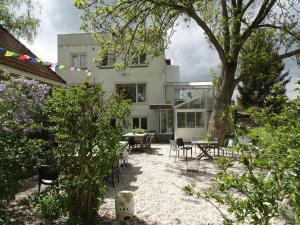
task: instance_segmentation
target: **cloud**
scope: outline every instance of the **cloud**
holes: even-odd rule
[[[169,48],[166,52],[166,56],[172,59],[173,63],[180,66],[181,78],[182,81],[210,81],[209,70],[212,69],[217,70],[220,63],[218,56],[216,51],[210,48],[202,30],[193,22],[192,22],[188,28],[185,23],[180,23],[175,34],[172,39],[172,42]]]

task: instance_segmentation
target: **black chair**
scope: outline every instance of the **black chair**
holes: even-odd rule
[[[128,140],[128,144],[129,150],[135,149],[137,146],[137,144],[134,138],[135,137],[130,137]]]
[[[187,158],[187,151],[190,150],[191,152],[191,159],[192,157],[192,146],[187,146],[185,145],[183,140],[182,138],[178,138],[177,140],[176,138],[176,142],[177,144],[179,149],[183,149],[186,155],[186,160]]]
[[[43,165],[38,169],[39,177],[39,182],[38,189],[38,193],[40,193],[41,184],[48,185],[57,185],[58,187],[59,183],[58,182],[59,172],[57,168],[49,165]]]

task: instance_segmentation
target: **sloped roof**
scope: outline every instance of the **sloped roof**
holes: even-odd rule
[[[66,84],[66,81],[65,81],[53,71],[48,67],[44,66],[40,64],[34,64],[28,61],[23,61],[16,59],[18,58],[10,57],[6,57],[4,56],[5,52],[1,52],[3,53],[0,53],[0,64],[2,64],[16,69],[36,75],[41,77],[55,81],[61,83]],[[37,56],[31,52],[31,51],[4,28],[0,25],[0,47],[4,48],[8,50],[13,51],[19,54],[22,54],[27,55],[31,57],[37,58]]]

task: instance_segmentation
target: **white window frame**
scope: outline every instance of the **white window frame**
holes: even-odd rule
[[[110,53],[106,53],[105,56],[106,58],[107,56],[107,63],[108,64],[104,65],[102,60],[101,65],[101,67],[107,68],[108,66],[109,68],[113,67],[116,62],[116,58],[114,54]]]
[[[159,130],[160,134],[168,134],[173,134],[174,126],[174,120],[172,123],[172,131],[170,132],[165,132],[163,133],[162,130],[162,122],[161,118],[162,118],[161,114],[162,112],[166,112],[167,111],[166,116],[166,123],[167,129],[165,130],[168,130],[168,122],[169,112],[172,112],[173,114],[173,121],[174,119],[174,112],[173,110],[159,110]]]
[[[206,126],[208,120],[207,117],[207,110],[203,109],[176,109],[175,114],[175,122],[174,120],[175,128],[178,129],[207,129]],[[187,112],[191,112],[195,113],[195,127],[186,127],[188,126],[182,127],[178,127],[178,113],[185,113],[185,124],[187,124],[187,118],[186,113],[189,113]],[[202,127],[196,127],[196,113],[199,112],[203,113],[203,116],[204,122]]]
[[[132,116],[132,129],[133,127],[133,119],[136,118],[139,120],[139,124],[138,128],[141,128],[142,122],[141,123],[142,118],[146,118],[147,122],[147,128],[144,130],[148,130],[148,117],[146,116]]]
[[[147,58],[147,54],[139,54],[138,56],[133,58],[132,65],[135,66],[140,66],[138,65],[143,66],[148,65],[146,64]],[[141,56],[144,55],[145,55],[145,62],[143,63],[141,63]],[[137,61],[138,62],[135,62],[135,58]]]
[[[116,83],[115,86],[115,90],[116,92],[117,85],[131,85],[129,84],[135,85],[135,91],[136,97],[135,102],[131,102],[134,104],[147,104],[148,94],[148,87],[147,83],[139,82],[137,83],[134,82],[130,83]],[[145,95],[145,101],[138,101],[138,85],[145,85],[146,89],[145,93],[146,97]]]
[[[72,66],[80,68],[85,69],[88,67],[87,53],[71,53],[71,63],[70,63]],[[83,68],[83,65],[82,67],[81,56],[85,56],[86,64]],[[73,58],[75,55],[78,59],[78,65],[73,65]]]

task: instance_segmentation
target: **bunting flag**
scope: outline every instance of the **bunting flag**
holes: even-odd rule
[[[50,67],[52,68],[61,70],[62,69],[66,69],[70,71],[84,72],[86,75],[87,76],[91,76],[92,74],[90,69],[74,67],[75,66],[66,66],[61,64],[44,61],[38,58],[34,58],[27,55],[21,54],[15,53],[17,52],[10,51],[4,48],[0,47],[0,53],[3,52],[4,52],[3,56],[8,57],[14,57],[22,61],[28,61],[34,64],[39,64],[43,66]]]

